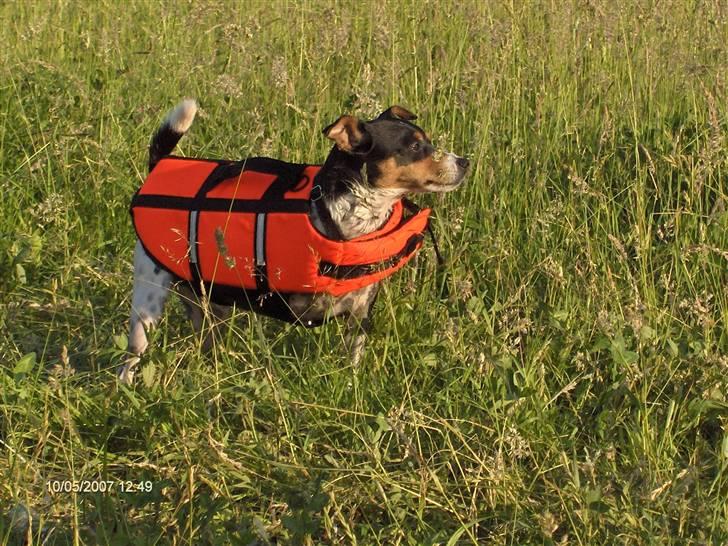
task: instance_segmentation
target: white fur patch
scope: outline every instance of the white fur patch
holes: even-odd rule
[[[139,356],[146,350],[148,343],[146,330],[156,325],[162,314],[172,279],[171,274],[164,270],[157,268],[155,264],[147,254],[139,240],[137,240],[134,257],[134,276],[128,350],[132,353],[118,372],[120,380],[128,384],[133,380],[134,370],[139,361]]]
[[[332,218],[339,228],[343,236],[347,239],[370,233],[380,228],[390,216],[394,203],[400,199],[406,190],[392,188],[388,189],[376,188],[360,183],[353,183],[350,187],[350,192],[342,195],[332,200],[325,200]]]
[[[174,132],[181,134],[186,133],[193,121],[197,111],[197,102],[193,99],[185,99],[179,104],[169,113],[165,122]]]

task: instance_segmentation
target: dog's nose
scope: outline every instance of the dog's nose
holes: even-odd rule
[[[464,170],[468,168],[470,163],[466,158],[459,157],[456,161],[457,165]]]

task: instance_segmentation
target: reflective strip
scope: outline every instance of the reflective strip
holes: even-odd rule
[[[198,211],[191,211],[189,218],[189,234],[190,256],[190,260],[189,260],[191,264],[198,264],[197,247],[197,223]]]
[[[258,214],[256,218],[256,227],[255,248],[256,266],[264,266],[266,262],[265,261],[265,226],[266,214]]]

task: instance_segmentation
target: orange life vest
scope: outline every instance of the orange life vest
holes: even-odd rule
[[[378,231],[350,240],[333,240],[322,235],[312,224],[309,216],[315,177],[321,167],[316,165],[294,164],[267,158],[251,158],[237,162],[169,157],[158,162],[132,200],[131,211],[137,235],[147,253],[157,264],[182,280],[192,281],[193,289],[202,283],[213,301],[244,304],[256,311],[293,323],[297,320],[275,294],[322,293],[338,296],[382,280],[404,266],[421,246],[431,210],[423,209],[406,216],[402,201],[396,203],[387,222]]]

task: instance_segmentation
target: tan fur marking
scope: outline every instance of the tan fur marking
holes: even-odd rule
[[[431,156],[422,160],[406,165],[397,165],[395,158],[389,158],[382,162],[378,166],[382,175],[374,182],[375,186],[382,188],[399,188],[410,191],[423,190],[426,183],[439,181],[439,164],[433,160]]]
[[[384,114],[388,113],[394,117],[404,120],[413,120],[417,119],[417,116],[406,109],[398,105],[394,105],[387,110]]]
[[[338,148],[344,151],[351,151],[362,138],[362,133],[359,129],[359,120],[353,116],[345,115],[339,118],[334,124],[325,129],[325,136],[335,142]]]

